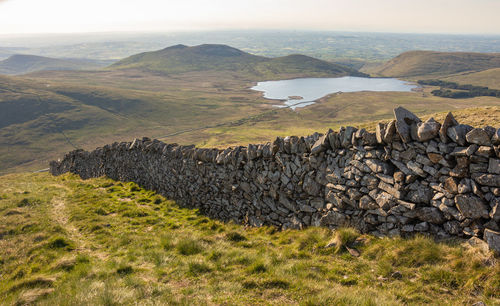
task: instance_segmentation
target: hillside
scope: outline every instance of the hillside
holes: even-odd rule
[[[226,45],[205,44],[191,47],[183,45],[176,45],[158,51],[141,53],[127,58],[112,65],[108,69],[137,69],[172,74],[200,71],[232,71],[245,75],[265,77],[274,77],[285,74],[294,74],[299,73],[306,75],[344,76],[348,75],[359,76],[364,75],[354,69],[347,67],[302,55],[292,55],[274,58],[270,58],[254,55]]]
[[[452,52],[418,51],[411,51],[403,53],[398,56],[379,66],[371,68],[365,71],[373,75],[388,77],[404,77],[431,76],[436,75],[440,76],[458,73],[468,71],[478,71],[500,67],[500,53],[474,53]]]
[[[445,81],[455,82],[461,84],[469,84],[477,86],[485,86],[494,89],[500,90],[500,68],[495,68],[477,72],[468,72],[457,74],[452,75],[440,78]]]
[[[102,68],[109,65],[110,61],[104,61],[81,59],[59,59],[39,56],[31,55],[26,55],[16,54],[18,55],[13,55],[6,59],[0,62],[0,74],[15,75],[24,74],[37,71],[54,70],[85,70]]]
[[[472,304],[482,300],[487,306],[499,303],[500,266],[490,253],[461,241],[436,242],[429,238],[419,236],[409,239],[395,238],[391,239],[362,235],[351,229],[342,229],[335,232],[324,228],[278,231],[272,227],[252,228],[212,220],[193,210],[187,209],[133,183],[123,183],[104,178],[83,181],[72,174],[55,177],[45,173],[0,176],[0,247],[2,251],[0,259],[0,299],[5,304],[76,305],[101,305],[130,304],[140,300],[146,304],[240,304],[369,305],[432,304]]]
[[[236,120],[242,117],[259,113],[264,105],[269,102],[260,97],[260,93],[245,88],[246,82],[238,82],[236,86],[229,76],[205,76],[199,80],[190,75],[187,80],[156,78],[144,73],[139,79],[137,72],[134,78],[111,76],[107,73],[99,74],[92,72],[73,72],[80,78],[73,85],[63,81],[34,78],[0,76],[0,173],[7,173],[20,166],[36,169],[44,168],[50,159],[65,151],[80,147],[101,145],[117,139],[126,139],[154,133],[163,135],[183,130],[189,130]],[[156,86],[162,89],[151,88],[147,86]],[[207,84],[209,78],[214,84]],[[224,91],[224,86],[232,88]]]

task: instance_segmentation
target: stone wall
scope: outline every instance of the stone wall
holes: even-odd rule
[[[378,123],[375,134],[352,127],[342,128],[337,132],[330,130],[325,134],[316,134],[306,137],[277,138],[273,143],[228,148],[224,150],[199,148],[169,144],[146,138],[104,146],[91,152],[79,150],[68,153],[62,161],[51,162],[50,171],[54,175],[70,172],[78,174],[83,178],[106,176],[116,180],[131,181],[177,201],[181,205],[199,209],[208,216],[223,220],[229,220],[254,226],[273,225],[284,229],[308,226],[354,226],[361,231],[381,235],[406,235],[418,232],[428,232],[438,237],[455,236],[475,236],[498,243],[500,219],[500,130],[492,127],[476,128],[458,123],[450,113],[442,124],[430,119],[424,122],[410,112],[401,107],[394,110],[396,119],[387,124]]]

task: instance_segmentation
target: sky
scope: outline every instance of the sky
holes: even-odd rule
[[[435,33],[474,34],[500,34],[500,0],[298,0],[110,0],[0,0],[0,34],[103,32],[123,31],[128,32],[159,32],[187,30],[270,29],[386,32]]]

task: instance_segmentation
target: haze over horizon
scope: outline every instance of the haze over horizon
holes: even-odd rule
[[[250,30],[254,29],[299,30],[318,30],[341,31],[433,33],[454,34],[500,34],[500,20],[497,16],[500,9],[500,1],[492,0],[477,0],[473,2],[466,0],[449,1],[443,0],[404,1],[396,0],[384,0],[376,1],[364,0],[342,1],[314,0],[307,3],[299,0],[277,0],[272,2],[263,0],[243,1],[220,0],[216,1],[196,0],[172,1],[140,0],[78,1],[50,0],[43,1],[29,0],[0,0],[0,34],[5,35],[56,33],[122,32],[225,30],[229,29]]]

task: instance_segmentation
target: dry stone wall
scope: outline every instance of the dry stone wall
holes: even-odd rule
[[[165,143],[147,138],[108,145],[90,152],[78,150],[69,153],[60,161],[51,162],[50,171],[54,175],[70,172],[78,174],[84,179],[103,176],[122,181],[132,181],[177,201],[181,205],[199,209],[209,216],[223,220],[229,220],[254,226],[273,225],[284,229],[311,226],[324,226],[328,227],[353,226],[361,231],[381,235],[404,235],[427,232],[438,237],[457,236],[484,238],[491,245],[500,245],[500,130],[492,127],[476,128],[458,123],[449,112],[442,125],[431,118],[424,122],[407,110],[401,107],[394,110],[396,119],[387,124],[378,123],[375,134],[353,127],[345,127],[336,132],[330,130],[325,134],[315,134],[310,136],[277,138],[273,143],[228,148],[224,150],[199,148]]]

